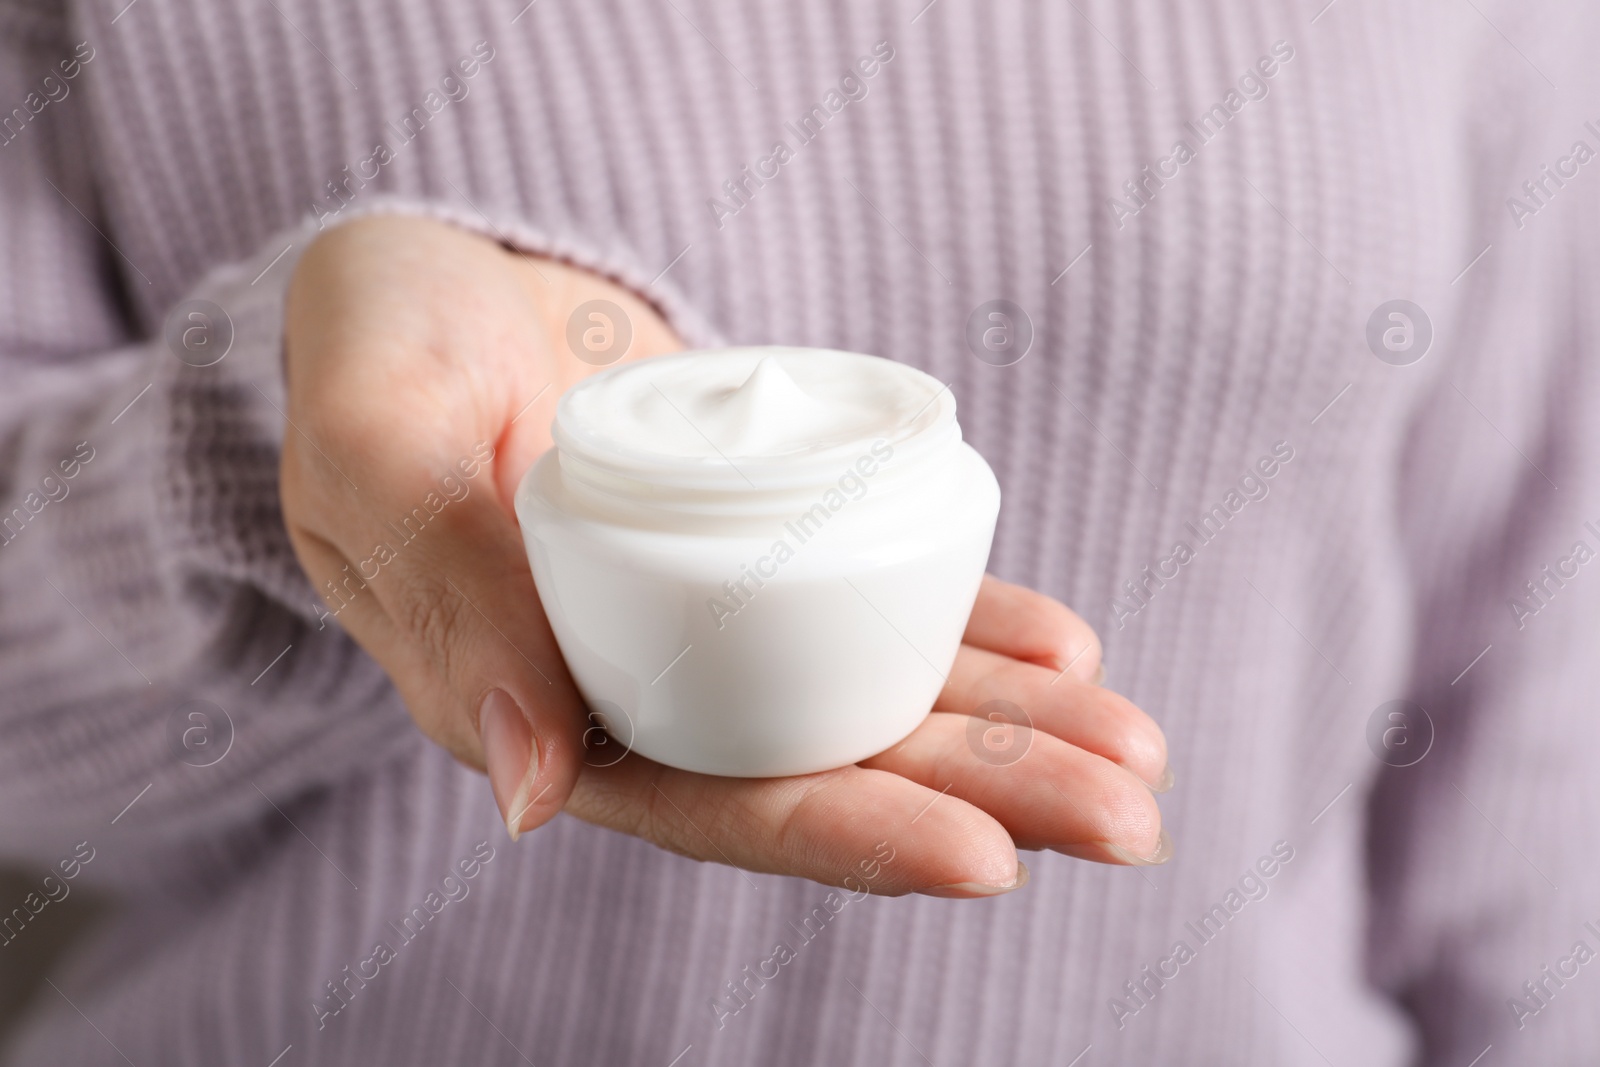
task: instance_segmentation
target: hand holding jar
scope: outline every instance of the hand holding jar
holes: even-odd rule
[[[1163,734],[1144,712],[1100,685],[1100,645],[1092,629],[1059,602],[990,577],[961,577],[988,549],[983,493],[993,478],[955,430],[953,400],[906,367],[843,353],[725,358],[726,388],[697,393],[666,358],[646,377],[646,362],[682,346],[652,308],[624,288],[566,264],[530,258],[438,221],[374,216],[330,230],[301,259],[290,291],[285,342],[290,405],[281,480],[285,517],[300,561],[317,588],[349,589],[352,570],[375,575],[339,606],[338,621],[386,669],[422,731],[468,766],[485,770],[513,837],[564,811],[696,858],[839,885],[884,840],[895,849],[872,891],[986,897],[1024,884],[1018,849],[1049,849],[1105,863],[1161,862],[1172,854],[1152,792],[1170,786]],[[626,364],[607,372],[606,410],[628,405],[664,442],[658,448],[585,418],[576,392],[556,421],[559,400],[598,369],[568,349],[567,322],[575,307],[602,298],[622,308],[633,328]],[[794,453],[783,419],[859,369],[887,404],[929,393],[885,427],[831,424],[794,479],[750,456]],[[477,486],[432,514],[426,533],[362,567],[447,472]],[[867,565],[840,562],[863,530],[914,512],[910,529],[932,530],[941,513],[965,535],[888,537]],[[611,521],[638,502],[639,463],[669,466],[668,519]],[[853,480],[808,544],[772,531],[813,511],[820,473]],[[794,558],[711,554],[693,547],[731,523],[741,546],[790,541]],[[549,502],[565,493],[582,494],[583,528]],[[916,611],[918,590],[970,617]],[[566,443],[519,486],[550,445],[552,421]],[[554,631],[540,595],[562,597]],[[536,588],[523,537],[546,572]],[[719,453],[716,439],[742,441],[740,457]]]

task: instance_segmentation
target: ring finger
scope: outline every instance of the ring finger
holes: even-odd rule
[[[1135,775],[1107,759],[1041,731],[1017,726],[1013,745],[1002,755],[984,746],[971,716],[936,711],[903,743],[862,763],[862,767],[890,771],[935,791],[948,794],[988,812],[1009,832],[1019,848],[1046,848],[1084,858],[1119,864],[1162,863],[1172,852],[1153,794]]]

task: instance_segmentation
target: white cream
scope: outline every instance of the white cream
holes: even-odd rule
[[[901,435],[939,417],[931,402],[943,391],[938,382],[898,364],[847,353],[790,349],[733,350],[710,360],[702,356],[672,357],[628,365],[573,392],[564,405],[560,423],[572,433],[582,426],[594,443],[621,453],[639,453],[708,462],[814,455],[859,448],[871,441]]]
[[[556,445],[526,476],[515,501],[539,594],[574,679],[609,731],[647,758],[689,770],[743,776],[799,774],[850,764],[898,742],[926,716],[952,662],[987,559],[1000,497],[992,471],[960,437],[952,394],[932,377],[892,361],[850,353],[794,348],[749,348],[685,353],[614,367],[573,388],[560,402],[553,432]]]

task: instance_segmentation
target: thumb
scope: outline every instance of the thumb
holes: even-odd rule
[[[413,617],[423,620],[417,637],[427,645],[442,674],[441,681],[472,729],[450,746],[469,762],[486,769],[494,797],[512,840],[547,821],[563,808],[578,776],[583,752],[584,706],[562,658],[536,591],[519,532],[487,491],[449,518],[439,543],[456,546],[436,573],[440,579],[416,589],[435,603],[414,606]]]
[[[302,529],[295,540],[311,574],[324,579],[325,595],[345,629],[385,667],[420,729],[464,764],[487,771],[496,802],[512,838],[551,819],[563,807],[576,781],[583,753],[584,704],[566,668],[535,587],[516,521],[498,498],[493,475],[469,456],[443,477],[403,478],[396,471],[377,482],[386,487],[385,502],[363,517],[363,534],[333,542]],[[495,457],[486,447],[474,451],[491,466]]]
[[[576,779],[578,743],[570,735],[569,725],[574,721],[569,715],[551,716],[542,714],[543,706],[535,700],[527,711],[507,689],[496,687],[487,690],[478,704],[479,735],[484,761],[495,800],[513,841],[524,831],[541,825],[563,807]]]

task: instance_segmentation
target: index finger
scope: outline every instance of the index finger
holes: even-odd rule
[[[584,764],[566,809],[585,821],[640,837],[685,856],[761,872],[797,876],[853,890],[892,896],[912,892],[949,897],[984,897],[1018,888],[1027,877],[1008,832],[993,816],[964,800],[884,770],[852,766],[817,774],[775,779],[721,778],[672,769],[632,754],[607,766]]]
[[[1080,617],[1054,598],[985,574],[963,638],[965,644],[1044,667],[1096,685],[1102,680],[1102,647],[1096,632]]]

